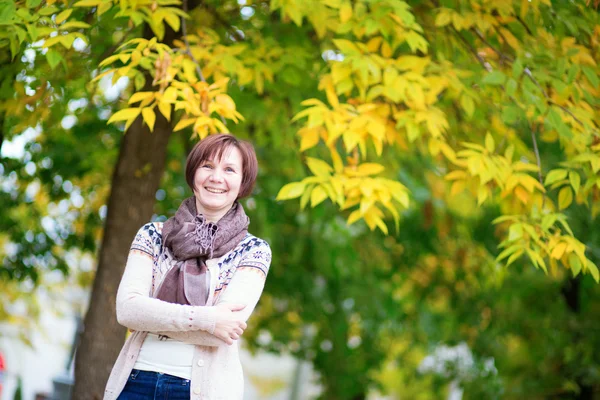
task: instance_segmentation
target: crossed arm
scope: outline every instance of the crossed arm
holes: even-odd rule
[[[240,266],[236,271],[227,288],[220,296],[218,302],[213,306],[197,306],[174,304],[159,300],[151,297],[153,260],[148,254],[131,250],[117,296],[117,318],[119,323],[133,330],[146,331],[168,336],[176,340],[192,344],[208,346],[217,346],[233,343],[245,329],[247,320],[256,306],[264,287],[265,277],[263,272],[256,268]]]

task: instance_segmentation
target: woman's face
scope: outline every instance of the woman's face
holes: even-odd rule
[[[197,212],[210,216],[222,217],[231,207],[237,198],[239,193],[242,180],[242,157],[238,147],[232,146],[223,151],[222,156],[220,160],[215,157],[214,159],[201,162],[199,168],[195,171],[194,181]]]

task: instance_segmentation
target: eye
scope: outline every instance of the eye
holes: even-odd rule
[[[203,168],[205,168],[212,169],[212,165],[208,164],[204,164],[200,167]]]
[[[229,167],[227,167],[226,170],[228,172],[234,172],[235,174],[235,170],[233,168]]]

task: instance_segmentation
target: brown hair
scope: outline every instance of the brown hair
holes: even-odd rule
[[[196,144],[188,156],[185,169],[186,180],[191,189],[194,190],[194,179],[196,171],[204,161],[213,160],[215,157],[220,160],[224,152],[232,146],[236,147],[240,152],[242,157],[242,180],[238,198],[242,198],[251,194],[257,175],[258,165],[255,151],[251,143],[241,140],[230,134],[216,134],[208,136]]]

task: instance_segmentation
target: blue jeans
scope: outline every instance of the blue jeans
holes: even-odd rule
[[[117,400],[190,400],[190,381],[182,378],[166,374],[148,371],[133,369],[127,382],[123,390]]]

